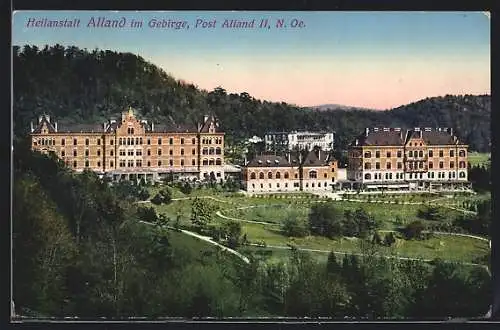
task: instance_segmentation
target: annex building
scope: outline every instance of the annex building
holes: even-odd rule
[[[31,123],[31,137],[32,149],[44,153],[53,152],[70,168],[78,172],[89,169],[103,175],[111,176],[114,180],[127,179],[138,179],[157,180],[171,174],[179,178],[201,179],[208,178],[219,180],[225,178],[224,145],[224,132],[220,132],[218,123],[213,116],[205,116],[202,122],[196,125],[175,125],[170,123],[158,124],[137,118],[132,108],[122,113],[120,120],[111,119],[101,124],[82,125],[60,125],[56,122],[52,122],[49,115],[40,115],[36,126]]]
[[[264,139],[266,151],[285,152],[295,150],[311,150],[316,147],[320,148],[324,151],[329,151],[333,150],[334,144],[334,132],[320,132],[298,131],[294,131],[292,132],[270,132],[266,133]]]
[[[325,191],[331,191],[336,182],[337,170],[337,163],[328,153],[317,148],[309,152],[289,152],[284,156],[274,155],[268,154],[255,156],[252,160],[247,163],[242,172],[243,182],[246,191],[252,193],[291,192],[306,191],[304,192]]]
[[[347,183],[351,188],[372,189],[408,189],[412,190],[453,189],[467,188],[471,185],[468,181],[468,146],[460,141],[453,133],[452,128],[415,128],[411,129],[389,128],[366,128],[365,133],[355,138],[349,147],[348,155]]]

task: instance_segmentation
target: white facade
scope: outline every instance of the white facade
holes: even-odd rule
[[[334,141],[334,133],[318,132],[295,132],[288,134],[288,142],[289,150],[292,150],[296,148],[303,149],[311,150],[315,147],[319,147],[325,151],[329,151],[333,149]]]

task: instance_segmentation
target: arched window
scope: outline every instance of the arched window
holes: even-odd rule
[[[465,176],[465,172],[460,172],[459,175],[460,178],[465,178],[466,174]]]
[[[309,172],[309,178],[312,178],[310,179],[315,178],[313,179],[317,178],[317,172],[313,170]]]
[[[207,159],[203,159],[203,165],[208,165],[208,160]]]
[[[215,160],[214,159],[210,159],[209,161],[209,165],[214,165],[215,164]]]
[[[202,154],[204,155],[208,155],[208,148],[203,148]]]
[[[272,173],[273,172],[268,172],[268,179],[272,179],[273,178]]]
[[[214,148],[210,148],[209,150],[209,154],[212,155],[214,155]]]
[[[252,172],[250,176],[250,179],[254,180],[255,178],[256,180],[256,176],[255,172]]]
[[[465,157],[465,153],[466,155],[465,150],[460,150],[459,153],[459,157]]]
[[[289,173],[287,172],[284,173],[284,178],[287,179],[289,178]]]
[[[216,160],[216,165],[221,165],[221,160],[222,159],[218,158]]]
[[[372,179],[371,178],[371,174],[370,173],[366,173],[365,175],[365,179],[368,180]]]
[[[281,177],[281,176],[280,172],[276,172],[276,179],[280,179]]]
[[[216,150],[215,149],[217,155],[220,155],[221,153],[221,148],[217,147]]]
[[[409,151],[409,157],[413,157],[413,151]],[[411,145],[411,144],[410,143],[410,145]]]
[[[421,151],[423,150],[419,151],[419,157],[423,157],[423,151]]]
[[[433,169],[433,162],[429,162],[429,169]]]
[[[466,166],[465,161],[460,161],[459,163],[459,167],[462,168],[466,168]]]
[[[264,179],[264,174],[265,173],[261,172],[259,174],[259,179]]]
[[[371,158],[371,153],[372,152],[368,151],[366,153],[365,151],[364,157],[367,158]]]

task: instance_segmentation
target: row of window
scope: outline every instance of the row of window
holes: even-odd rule
[[[423,173],[409,173],[408,176],[409,179],[423,179]],[[437,179],[446,179],[446,172],[437,172]],[[374,173],[373,178],[375,180],[382,180],[382,173]],[[385,173],[385,180],[393,180],[393,173]],[[395,173],[395,178],[396,180],[400,179],[404,179],[404,173]],[[448,172],[448,179],[452,179],[456,178],[456,172]],[[427,172],[427,177],[434,180],[436,172]],[[363,177],[367,180],[371,180],[372,176],[371,173],[366,173]],[[459,178],[465,178],[466,176],[465,172],[459,172]]]
[[[216,139],[210,138],[203,138],[202,140],[202,144],[222,144],[222,138],[214,138]]]
[[[424,162],[415,161],[411,161],[407,163],[409,169],[423,169],[424,167]],[[364,166],[365,171],[366,170],[371,170],[372,168],[372,164],[367,162]],[[459,164],[459,168],[466,168],[466,164],[465,161],[460,161]],[[451,168],[455,168],[455,164],[454,160],[449,162],[449,167]],[[403,167],[403,163],[399,162],[397,164],[397,169],[402,169]],[[386,169],[391,169],[392,164],[388,161],[386,164]],[[444,168],[444,162],[440,161],[439,164],[439,168],[442,169]],[[375,169],[380,169],[380,163],[376,161],[375,165]],[[428,165],[429,169],[433,169],[433,162],[429,162]]]
[[[41,139],[32,141],[34,142],[32,143],[36,146],[38,141],[40,144],[41,145],[46,145],[48,146],[55,145],[55,138],[43,138]],[[65,138],[62,138],[61,141],[61,145],[63,146],[67,145],[65,143]],[[85,145],[87,145],[87,147],[90,143],[90,141],[87,137],[87,139],[85,139]],[[73,145],[75,145],[76,146],[78,141],[77,140],[75,137],[73,140]],[[97,145],[101,145],[101,140],[99,137],[97,140]],[[113,140],[110,140],[110,144],[113,145]]]
[[[213,155],[215,154],[220,155],[222,151],[221,148],[217,147],[218,148],[203,148],[202,153],[204,155]]]
[[[416,151],[409,151],[408,153],[408,157],[424,157],[424,151],[420,150],[421,151],[414,150]],[[372,153],[370,151],[366,151],[364,154],[364,158],[370,158],[372,157]],[[465,150],[460,150],[459,153],[459,157],[465,157],[466,153]],[[433,150],[429,150],[428,152],[428,156],[430,157],[434,157],[433,154]],[[380,158],[380,151],[376,151],[375,154],[375,158]],[[443,157],[444,155],[444,151],[440,149],[439,153],[439,157]],[[402,151],[397,151],[397,157],[400,158],[402,157]],[[449,155],[450,157],[454,157],[454,150],[450,150]],[[391,157],[391,151],[387,151],[386,153],[386,157],[389,158]]]
[[[325,181],[322,186],[322,183],[318,181],[317,186],[313,181],[311,184],[311,188],[315,188],[316,187],[321,188],[323,185],[324,188],[328,187],[328,183],[326,182]],[[301,185],[297,182],[295,182],[293,186],[295,188],[299,188],[300,186]],[[281,188],[280,184],[278,181],[276,184],[275,182],[276,188]],[[272,189],[273,188],[273,184],[269,182],[268,187]],[[288,188],[288,184],[286,181],[284,184],[284,188]],[[305,188],[309,188],[309,183],[305,183]],[[261,189],[264,189],[264,184],[261,183],[260,186]],[[255,189],[255,185],[253,182],[252,187],[254,189]]]
[[[273,178],[273,173],[272,172],[268,172],[267,177],[269,179],[281,179],[281,172],[276,172],[275,176]],[[309,179],[313,179],[318,178],[318,174],[317,171],[312,170],[314,171],[309,171],[308,175]],[[249,175],[251,180],[255,180],[256,178],[256,174],[257,173],[253,172]],[[259,175],[259,179],[265,179],[265,175],[264,172],[260,172]],[[288,172],[284,172],[284,179],[288,179],[289,178],[289,174]],[[295,179],[298,179],[298,173],[295,173]],[[324,178],[328,177],[327,173],[324,173]]]

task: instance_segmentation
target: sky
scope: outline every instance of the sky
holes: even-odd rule
[[[66,46],[74,45],[80,48],[109,50],[134,53],[160,67],[175,78],[183,80],[209,91],[221,85],[229,93],[248,93],[256,98],[269,101],[285,102],[301,106],[337,104],[378,109],[388,109],[429,97],[451,94],[490,94],[490,18],[485,12],[315,12],[173,11],[167,12],[121,11],[19,11],[13,14],[12,44],[22,46],[27,44],[40,46],[59,44]],[[42,27],[43,19],[60,21],[80,19],[78,27]],[[91,26],[100,18],[111,20],[122,20],[125,26],[113,28]],[[186,22],[181,28],[153,27],[151,22],[169,21]],[[233,28],[224,26],[225,21],[255,22],[251,28]],[[260,27],[261,21],[267,19],[268,27]],[[132,26],[132,22],[142,22],[142,26]],[[276,26],[280,19],[284,25]]]

